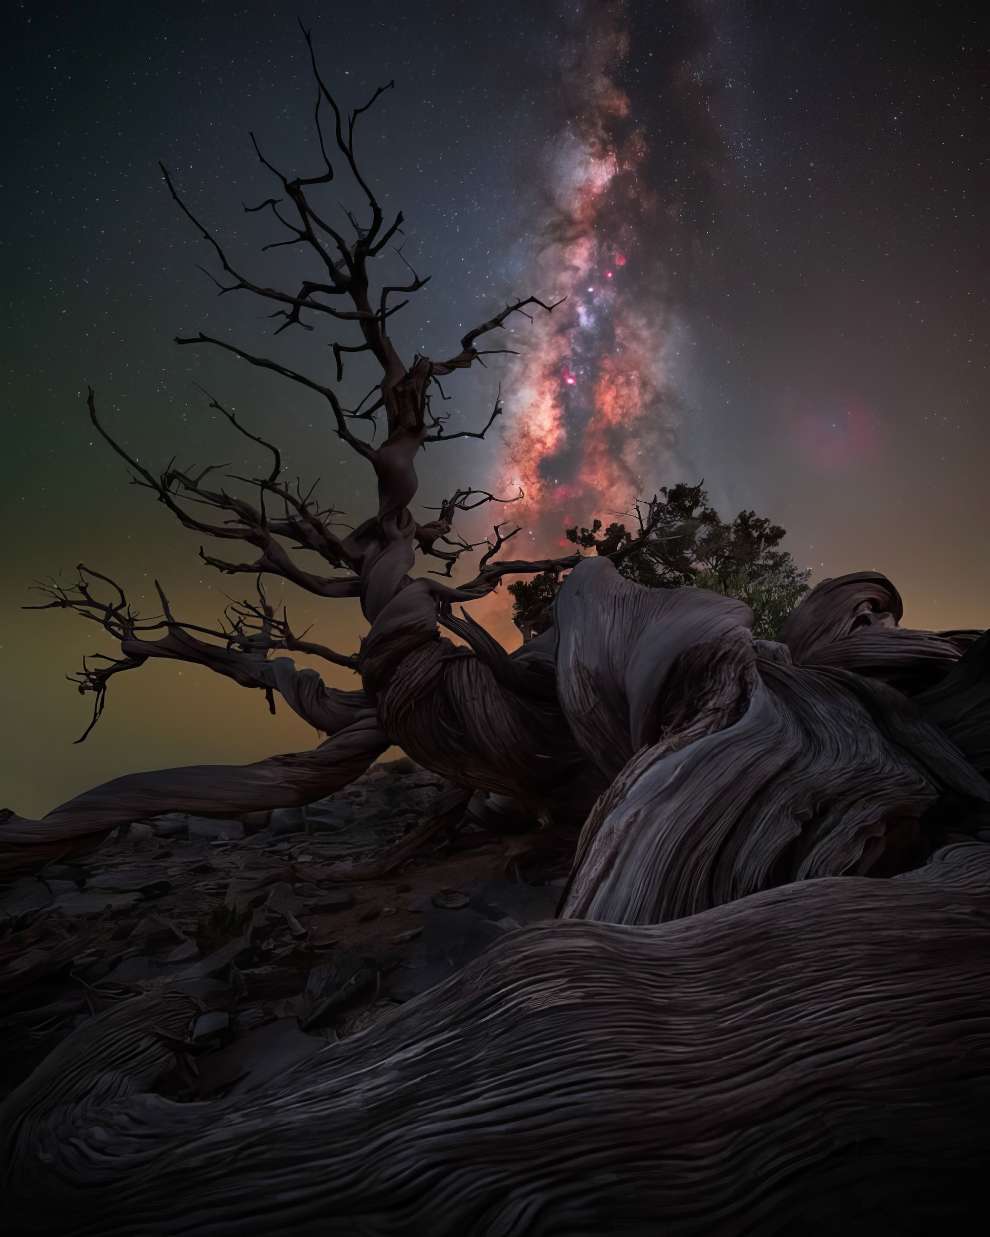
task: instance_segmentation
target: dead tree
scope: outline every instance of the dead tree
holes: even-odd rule
[[[126,776],[76,797],[35,822],[5,812],[0,835],[0,870],[10,872],[96,844],[118,823],[168,809],[225,814],[310,802],[346,785],[394,741],[458,782],[507,794],[531,804],[578,802],[582,816],[600,786],[583,786],[581,753],[562,726],[554,695],[552,663],[543,649],[512,660],[490,636],[451,607],[486,595],[509,575],[575,565],[578,556],[524,563],[496,557],[517,530],[501,523],[484,545],[472,577],[457,585],[443,581],[479,547],[457,535],[459,514],[500,499],[488,491],[458,487],[428,519],[412,513],[418,487],[415,462],[418,452],[464,438],[484,439],[502,410],[498,400],[479,428],[449,429],[450,415],[434,407],[444,377],[508,350],[487,345],[511,317],[555,308],[536,296],[522,296],[470,330],[446,358],[400,357],[391,335],[391,320],[428,281],[409,267],[405,282],[373,284],[373,264],[394,250],[404,217],[387,219],[358,162],[354,143],[359,122],[388,86],[346,116],[324,82],[306,31],[318,96],[314,119],[323,165],[311,176],[293,176],[276,168],[252,135],[256,155],[278,183],[278,194],[247,210],[268,212],[287,234],[273,244],[296,246],[314,261],[313,277],[290,289],[262,285],[233,264],[224,246],[190,209],[163,165],[165,183],[177,205],[211,249],[221,274],[212,277],[222,295],[244,293],[269,306],[280,332],[325,325],[353,332],[350,339],[331,341],[334,374],[315,378],[204,333],[176,339],[181,346],[221,349],[324,402],[335,434],[377,479],[376,512],[342,536],[335,510],[321,506],[311,490],[285,477],[279,448],[243,426],[234,413],[210,396],[210,405],[269,457],[270,465],[234,494],[213,466],[186,470],[171,464],[158,475],[141,464],[103,425],[92,390],[87,407],[95,430],[129,466],[134,483],[148,489],[184,527],[204,537],[250,547],[245,556],[220,557],[200,548],[201,559],[225,575],[250,574],[258,579],[257,596],[232,609],[214,630],[180,621],[159,584],[162,616],[142,621],[114,580],[81,565],[76,587],[47,586],[47,607],[69,609],[99,624],[119,644],[119,656],[97,655],[75,676],[79,691],[94,694],[93,725],[100,717],[112,677],[159,657],[202,665],[287,705],[328,738],[317,750],[280,756],[245,767],[193,767]],[[324,598],[358,597],[370,629],[357,654],[343,654],[293,633],[287,615],[269,604],[263,581],[275,577]],[[313,198],[343,170],[364,203],[341,230]],[[357,406],[346,407],[339,390],[349,358],[367,353],[381,372],[377,384]],[[295,668],[290,652],[304,652],[356,671],[362,685],[350,693],[326,687],[314,670]],[[442,624],[465,637],[474,651],[439,637]],[[434,572],[413,576],[418,557],[439,565]]]
[[[85,666],[77,683],[101,712],[111,678],[156,657],[197,663],[285,703],[329,737],[320,747],[242,767],[206,766],[130,775],[82,794],[36,822],[9,815],[0,824],[0,862],[8,873],[96,844],[115,824],[170,809],[222,815],[312,801],[348,783],[393,742],[464,790],[486,789],[573,824],[577,851],[559,922],[517,932],[456,978],[404,1007],[393,1020],[253,1089],[212,1104],[173,1104],[154,1091],[191,1013],[179,995],[143,998],[102,1015],[59,1048],[9,1101],[1,1117],[7,1190],[23,1230],[113,1234],[293,1232],[487,1234],[894,1232],[961,1231],[970,1190],[989,1148],[985,1110],[990,1094],[990,1003],[981,977],[990,946],[987,828],[990,803],[990,636],[903,630],[897,589],[875,572],[823,582],[792,613],[779,642],[754,641],[746,605],[696,588],[648,590],[622,579],[607,556],[522,561],[499,557],[514,529],[499,523],[466,581],[453,578],[476,549],[455,530],[459,513],[496,500],[491,492],[456,488],[429,520],[415,516],[417,452],[467,435],[483,440],[501,412],[498,402],[480,428],[452,431],[432,403],[443,377],[479,363],[508,319],[555,303],[524,295],[472,329],[444,359],[399,356],[389,324],[426,279],[372,288],[371,265],[400,234],[401,215],[388,222],[355,157],[355,126],[370,104],[345,117],[313,63],[322,167],[309,178],[285,175],[256,148],[283,195],[261,203],[319,267],[296,291],[266,287],[239,271],[164,175],[170,192],[216,254],[222,294],[241,291],[273,305],[279,331],[349,323],[354,339],[334,343],[335,375],[327,381],[202,333],[179,343],[226,351],[325,401],[336,435],[376,476],[377,511],[341,536],[333,512],[284,475],[279,451],[215,400],[212,405],[271,458],[248,499],[223,487],[213,469],[149,471],[104,427],[91,392],[88,411],[98,432],[186,529],[251,548],[240,557],[201,556],[223,574],[256,576],[259,590],[212,630],[180,621],[160,589],[162,616],[143,621],[114,582],[83,566],[75,589],[50,588],[48,603],[92,619],[119,643],[119,658]],[[510,655],[462,609],[514,574],[567,571],[550,630]],[[320,597],[358,597],[369,628],[357,653],[339,653],[295,632],[263,582],[281,577]],[[328,145],[365,201],[346,236],[319,213],[312,196],[336,175]],[[338,390],[350,354],[369,353],[382,377],[363,402],[346,408]],[[342,693],[290,660],[297,651],[355,670],[361,687]],[[417,575],[417,557],[442,566]]]
[[[303,482],[286,478],[279,449],[211,395],[209,404],[268,458],[254,478],[221,478],[218,467],[148,469],[103,425],[92,390],[86,403],[93,426],[143,486],[190,532],[251,551],[222,557],[201,547],[200,558],[225,575],[255,577],[256,595],[230,608],[214,629],[180,620],[159,583],[161,615],[142,620],[113,579],[82,565],[75,587],[48,585],[43,608],[69,609],[98,625],[118,643],[119,655],[90,658],[74,681],[94,698],[92,729],[104,707],[111,679],[156,657],[202,665],[264,695],[273,710],[276,697],[328,738],[312,751],[275,756],[246,766],[198,766],[127,775],[79,795],[35,822],[5,812],[0,820],[0,872],[12,873],[97,844],[115,825],[168,810],[227,815],[312,802],[344,786],[393,743],[461,788],[505,795],[535,817],[552,815],[583,832],[564,914],[645,923],[688,914],[794,878],[855,873],[887,874],[919,863],[940,843],[939,808],[951,799],[971,821],[985,808],[987,751],[986,651],[976,632],[923,633],[900,630],[901,600],[885,577],[865,572],[822,584],[799,604],[778,645],[752,639],[747,606],[696,588],[648,590],[622,580],[611,562],[654,534],[653,504],[641,505],[638,535],[610,554],[526,561],[501,557],[518,528],[501,522],[482,544],[466,541],[455,528],[462,513],[504,500],[487,490],[459,486],[424,518],[416,515],[418,453],[466,437],[484,440],[502,411],[499,399],[479,428],[449,429],[450,416],[435,406],[443,378],[508,350],[489,345],[512,316],[554,311],[554,301],[523,295],[474,328],[444,358],[401,357],[391,334],[392,320],[428,281],[407,264],[404,282],[374,284],[373,269],[401,235],[403,215],[388,220],[356,157],[358,122],[388,87],[346,116],[322,77],[306,31],[316,89],[315,128],[323,161],[309,177],[284,173],[251,141],[280,194],[246,210],[267,212],[287,234],[272,245],[295,247],[314,261],[313,277],[286,288],[270,287],[247,274],[187,204],[163,166],[166,189],[215,256],[219,294],[243,293],[271,307],[276,333],[327,325],[352,335],[331,341],[334,374],[314,376],[204,333],[176,340],[181,346],[219,349],[324,402],[333,432],[377,480],[377,510],[348,532]],[[552,629],[511,655],[463,609],[510,576],[567,572]],[[358,598],[369,627],[358,651],[345,654],[296,632],[265,586],[284,579],[321,598]],[[314,200],[342,169],[363,203],[342,232]],[[340,393],[347,362],[366,353],[380,376],[363,401],[349,408]],[[294,651],[355,671],[361,685],[351,692],[328,687],[315,670],[296,668]],[[454,579],[480,550],[468,579]]]

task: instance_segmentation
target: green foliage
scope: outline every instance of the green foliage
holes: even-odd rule
[[[610,557],[622,575],[648,587],[699,587],[744,600],[754,611],[754,637],[775,640],[785,618],[808,589],[809,570],[799,568],[789,553],[779,548],[786,530],[752,511],[741,511],[731,523],[723,521],[710,505],[702,483],[693,486],[682,483],[662,490],[647,503],[636,504],[636,528],[595,519],[589,527],[567,529],[566,535],[576,546]],[[514,598],[513,619],[527,641],[551,625],[553,604],[563,573],[546,572],[508,586]]]
[[[560,583],[560,573],[548,571],[535,575],[528,580],[520,579],[509,584],[508,589],[513,598],[513,620],[526,642],[549,628],[552,622],[552,608]]]

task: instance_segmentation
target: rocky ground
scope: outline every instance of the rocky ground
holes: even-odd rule
[[[391,1010],[449,976],[508,929],[553,915],[567,865],[551,853],[534,862],[531,836],[493,834],[474,815],[461,813],[385,874],[367,879],[372,866],[442,810],[448,790],[440,779],[405,758],[375,765],[354,785],[317,804],[236,822],[170,815],[118,830],[84,862],[50,865],[39,874],[0,889],[0,1090],[5,1095],[70,1032],[111,1004],[158,985],[172,985],[195,997],[202,1010],[178,1048],[180,1065],[169,1085],[178,1098],[197,1098],[228,1093],[250,1075],[252,1083],[336,1039],[354,1034],[388,1016]]]

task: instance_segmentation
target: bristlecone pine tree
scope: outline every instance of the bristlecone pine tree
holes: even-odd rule
[[[311,376],[204,333],[178,343],[224,350],[326,401],[339,437],[377,479],[377,509],[343,537],[308,493],[284,480],[278,449],[228,415],[272,460],[248,497],[232,495],[204,471],[151,473],[111,436],[90,393],[92,424],[185,528],[249,550],[205,560],[224,573],[284,578],[323,598],[358,597],[369,630],[353,657],[297,637],[261,593],[213,632],[180,622],[163,595],[161,622],[142,622],[113,581],[83,567],[75,589],[54,589],[50,604],[96,618],[119,645],[119,659],[81,673],[99,712],[111,677],[157,657],[197,663],[284,702],[329,737],[317,748],[240,767],[205,766],[129,775],[82,794],[35,822],[8,813],[0,825],[0,855],[8,875],[95,845],[117,824],[168,810],[229,814],[308,802],[342,788],[394,743],[467,794],[491,790],[575,837],[574,863],[557,920],[515,932],[454,978],[404,1006],[392,1020],[219,1102],[180,1104],[155,1093],[195,1012],[189,999],[167,989],[113,1006],[75,1032],[9,1097],[0,1116],[6,1231],[112,1235],[465,1234],[893,1234],[983,1231],[982,1176],[990,1149],[990,849],[982,832],[990,802],[990,704],[987,635],[901,629],[901,597],[884,576],[867,571],[821,582],[783,622],[776,641],[755,640],[746,602],[700,587],[646,588],[615,568],[657,532],[650,524],[597,553],[528,563],[498,557],[508,534],[499,528],[465,583],[416,573],[417,556],[457,567],[469,550],[453,529],[460,512],[491,495],[456,489],[430,521],[415,515],[417,452],[491,427],[449,432],[430,402],[439,379],[473,365],[511,315],[554,306],[528,295],[492,314],[443,358],[400,357],[389,331],[393,313],[426,281],[372,288],[371,267],[396,236],[355,156],[356,113],[342,114],[313,60],[324,163],[309,177],[273,172],[281,199],[266,205],[316,264],[312,278],[293,290],[262,286],[234,265],[164,172],[169,191],[215,253],[221,286],[257,296],[290,326],[326,323],[355,333],[333,347],[335,374]],[[549,628],[512,655],[454,605],[481,598],[507,577],[566,572]],[[339,232],[313,200],[339,169],[350,176],[362,203],[351,234]],[[346,408],[337,392],[347,358],[367,351],[381,369],[380,385],[360,407]],[[359,689],[334,691],[284,655],[298,650],[356,670]]]
[[[786,530],[751,511],[741,511],[731,523],[724,522],[710,505],[702,483],[692,486],[683,483],[663,489],[648,502],[635,504],[636,530],[616,521],[606,526],[596,517],[591,526],[565,529],[565,536],[575,544],[610,558],[623,577],[651,587],[701,587],[746,601],[753,613],[751,630],[757,639],[777,639],[785,619],[808,590],[809,570],[799,568],[787,551],[779,549]],[[514,601],[512,618],[527,641],[553,626],[552,606],[561,585],[562,570],[549,570],[508,585]]]

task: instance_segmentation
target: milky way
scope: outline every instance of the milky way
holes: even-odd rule
[[[297,10],[313,27],[328,78],[350,108],[394,76],[396,87],[362,123],[361,164],[389,207],[406,215],[406,257],[433,281],[395,323],[404,352],[441,356],[513,295],[568,299],[499,338],[520,356],[450,385],[457,430],[482,424],[501,378],[507,432],[422,453],[420,500],[430,505],[459,485],[525,484],[525,504],[479,510],[457,527],[474,541],[497,519],[522,519],[511,557],[556,552],[563,527],[621,510],[656,485],[703,479],[724,516],[750,506],[788,528],[787,547],[816,577],[878,567],[903,591],[911,627],[986,626],[990,595],[984,555],[990,385],[985,36],[978,5],[836,5],[833,0],[502,0],[498,8],[435,0],[376,6],[343,0]],[[275,284],[294,270],[291,248],[257,253],[278,235],[240,208],[274,192],[247,132],[294,175],[318,169],[308,63],[292,10],[260,0],[148,4],[38,0],[8,6],[6,183],[4,456],[0,500],[7,533],[0,632],[10,724],[0,751],[0,803],[34,815],[99,781],[146,767],[247,761],[309,746],[313,734],[284,711],[275,718],[234,684],[162,663],[120,678],[112,705],[87,744],[73,747],[89,709],[62,677],[101,646],[91,623],[22,609],[32,582],[83,561],[120,579],[139,608],[154,608],[157,577],[183,616],[214,626],[232,582],[205,569],[191,540],[93,439],[83,393],[92,381],[109,422],[148,466],[231,460],[229,426],[204,408],[199,382],[282,447],[287,465],[357,521],[371,511],[370,475],[335,441],[319,404],[248,367],[172,345],[173,335],[208,331],[329,381],[335,372],[325,336],[280,334],[247,303],[220,297],[194,267],[211,258],[163,189],[156,160],[172,167],[189,199],[250,269]],[[286,588],[291,619],[330,646],[351,652],[365,631],[355,610]],[[348,195],[343,177],[327,191],[329,211]],[[246,446],[234,472],[258,466]],[[352,686],[346,672],[328,668],[334,686]]]
[[[537,239],[527,278],[559,303],[553,313],[516,332],[521,355],[508,367],[505,404],[508,424],[499,479],[505,488],[521,488],[525,499],[512,510],[538,548],[552,547],[568,524],[628,508],[644,487],[667,481],[679,415],[674,356],[680,323],[679,282],[689,261],[698,216],[711,196],[707,185],[699,193],[698,168],[708,169],[712,144],[705,124],[704,33],[698,24],[689,24],[691,39],[668,37],[655,54],[638,40],[623,2],[568,6],[562,37],[563,117],[545,152],[542,174],[544,214],[535,227]],[[634,42],[639,56],[630,72]]]

